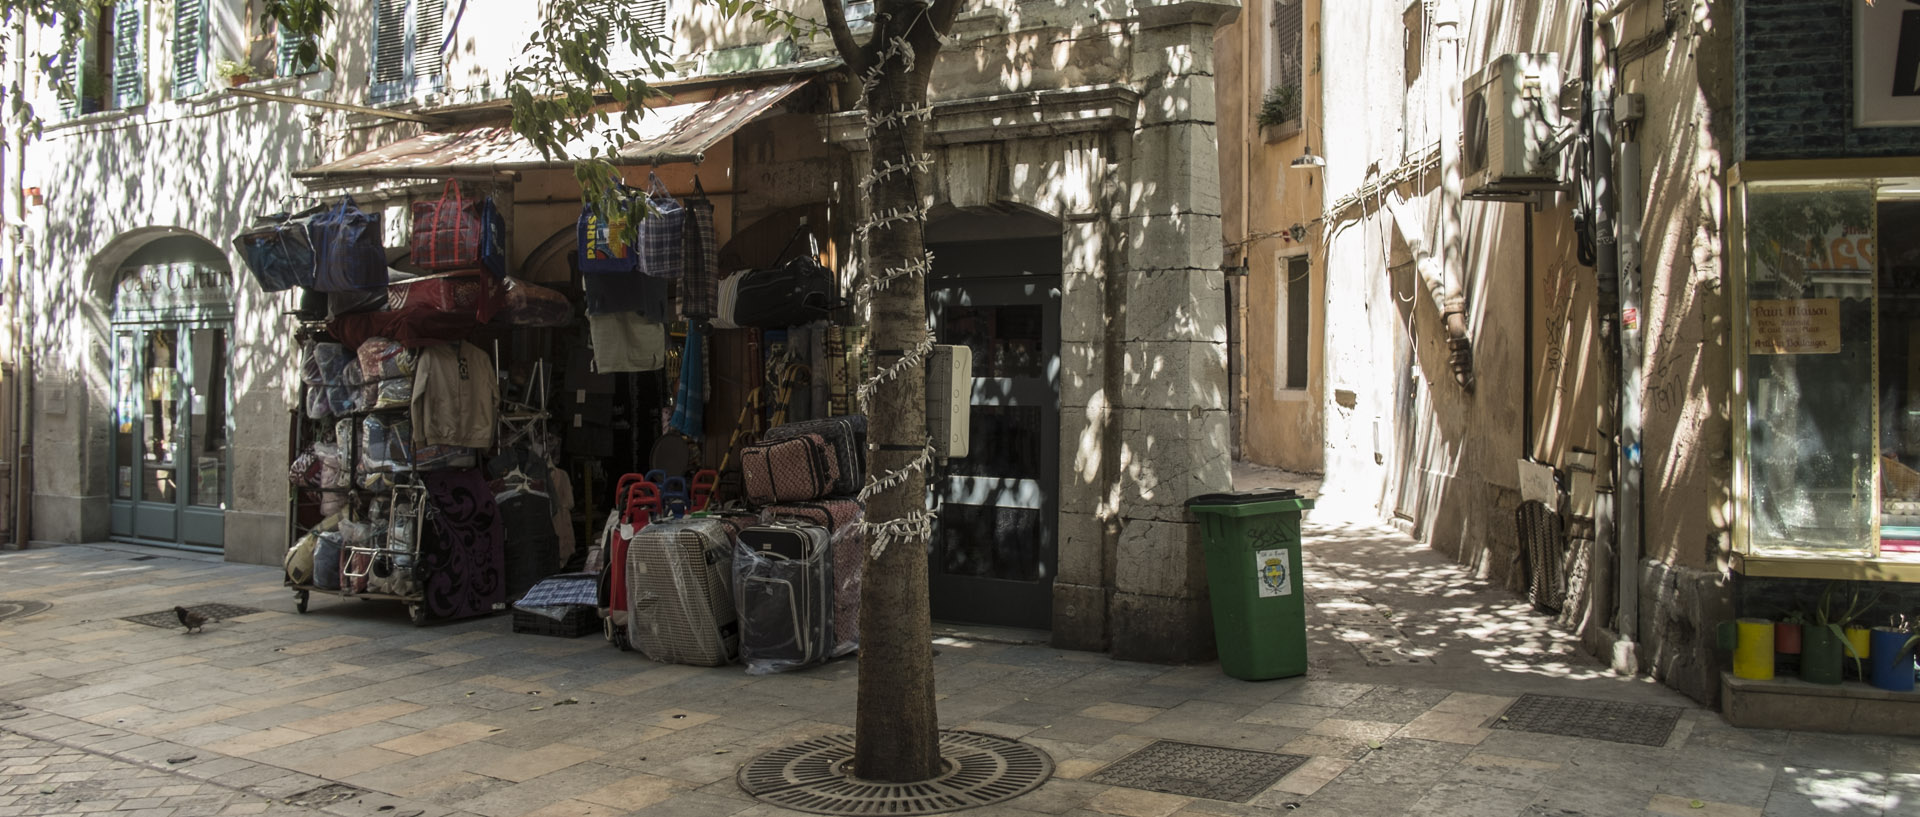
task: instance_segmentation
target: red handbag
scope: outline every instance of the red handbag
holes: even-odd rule
[[[414,202],[411,209],[413,218],[411,244],[413,262],[422,269],[438,271],[481,267],[483,229],[482,200],[465,198],[458,182],[449,179],[439,200]]]

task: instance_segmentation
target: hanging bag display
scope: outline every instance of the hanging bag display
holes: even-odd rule
[[[385,288],[388,280],[380,214],[362,211],[355,205],[351,196],[347,196],[337,205],[313,217],[309,226],[309,237],[315,253],[315,272],[314,289],[329,292],[342,292]]]
[[[643,251],[640,272],[660,278],[678,278],[684,274],[686,210],[669,192],[665,184],[657,175],[649,173],[649,195],[650,211],[640,226],[639,235]]]
[[[626,206],[642,193],[615,180],[611,191],[615,212],[602,214],[592,201],[583,205],[577,231],[579,270],[584,273],[595,274],[632,273],[638,269],[641,254],[632,242],[636,231],[627,221]]]
[[[480,210],[481,225],[480,262],[479,266],[488,271],[495,279],[503,279],[507,276],[506,226],[504,217],[493,199],[489,197],[483,203]]]
[[[717,243],[715,228],[715,207],[707,197],[697,175],[694,179],[695,194],[684,201],[686,220],[684,233],[686,250],[685,271],[681,289],[681,313],[689,322],[713,318],[717,310],[719,278]]]
[[[413,202],[412,209],[411,251],[414,264],[425,270],[440,271],[474,268],[480,266],[483,231],[482,206],[480,201],[466,197],[457,181],[448,180],[439,199]]]
[[[315,252],[308,230],[312,218],[325,210],[317,206],[296,214],[278,213],[258,217],[256,226],[235,236],[233,244],[263,292],[280,292],[297,286],[312,289],[315,281]]]

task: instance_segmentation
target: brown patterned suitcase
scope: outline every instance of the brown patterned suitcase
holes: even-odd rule
[[[758,505],[816,499],[831,492],[839,478],[836,455],[829,444],[819,434],[807,434],[795,437],[766,441],[741,448],[741,468],[748,502]]]

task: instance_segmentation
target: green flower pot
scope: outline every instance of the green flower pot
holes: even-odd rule
[[[1810,625],[1803,628],[1802,639],[1801,661],[1799,674],[1801,679],[1812,683],[1839,684],[1842,679],[1842,659],[1845,647],[1842,637],[1835,634],[1830,626]]]

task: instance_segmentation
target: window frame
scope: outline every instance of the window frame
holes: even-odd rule
[[[374,0],[368,6],[373,17],[370,38],[368,99],[373,104],[401,103],[444,91],[446,76],[445,54],[441,53],[436,72],[422,76],[419,72],[419,58],[422,53],[421,13],[423,4],[432,4],[439,14],[437,41],[431,45],[437,50],[447,35],[447,9],[445,0],[391,0],[404,4],[401,46],[401,79],[384,82],[380,81],[380,16],[383,0]]]
[[[1751,442],[1753,420],[1748,411],[1747,359],[1752,339],[1750,312],[1749,194],[1755,191],[1841,190],[1866,186],[1871,190],[1874,209],[1891,198],[1883,191],[1893,183],[1912,184],[1920,180],[1920,158],[1898,158],[1753,161],[1734,164],[1727,176],[1727,228],[1723,233],[1729,292],[1730,388],[1732,468],[1729,488],[1732,510],[1729,568],[1746,576],[1920,583],[1920,554],[1883,554],[1879,409],[1872,412],[1873,467],[1870,535],[1860,548],[1826,550],[1756,547],[1753,534],[1755,516]],[[1875,305],[1871,344],[1875,358],[1871,379],[1862,391],[1878,405],[1880,384],[1878,367],[1879,311]],[[1876,224],[1873,235],[1877,245],[1881,229]]]
[[[1279,254],[1276,259],[1276,299],[1274,360],[1276,393],[1303,396],[1311,392],[1313,384],[1311,379],[1314,351],[1312,332],[1314,313],[1312,259],[1305,251]],[[1302,292],[1296,293],[1293,289],[1292,269],[1296,263],[1300,266]],[[1305,302],[1297,327],[1293,310],[1296,294]],[[1300,371],[1294,372],[1294,359],[1296,348],[1300,351]],[[1299,385],[1294,385],[1297,376]]]

